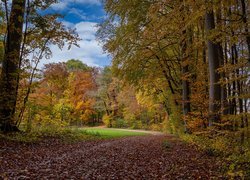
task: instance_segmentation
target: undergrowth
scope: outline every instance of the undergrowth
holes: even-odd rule
[[[200,149],[204,151],[207,155],[219,157],[225,159],[225,163],[226,175],[233,179],[250,179],[250,143],[249,132],[245,135],[244,144],[240,138],[240,132],[225,131],[225,132],[218,134],[211,132],[200,133],[189,135],[186,134],[181,136],[184,141],[196,145]]]
[[[85,140],[90,140],[97,139],[97,137],[93,135],[89,134],[84,131],[80,130],[77,128],[59,128],[55,130],[56,129],[50,128],[40,128],[38,129],[34,129],[30,132],[18,132],[14,133],[2,134],[0,132],[0,137],[1,139],[5,139],[11,141],[19,142],[24,143],[33,143],[48,139],[54,138],[62,140],[62,142],[71,143],[80,141]]]

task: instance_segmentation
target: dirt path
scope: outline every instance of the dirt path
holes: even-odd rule
[[[199,152],[193,147],[172,139],[174,137],[160,135],[156,136],[149,135],[149,136],[130,137],[112,140],[93,141],[70,144],[64,144],[57,140],[49,140],[36,144],[20,144],[0,141],[0,178],[13,179],[206,179],[219,178],[221,174],[219,168],[221,165],[218,160],[213,157],[208,157],[203,153]],[[170,142],[171,148],[163,148],[163,142],[167,139]]]

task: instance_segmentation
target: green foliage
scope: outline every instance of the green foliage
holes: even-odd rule
[[[128,126],[127,121],[126,121],[122,118],[117,118],[114,122],[112,127],[117,128],[128,128]]]
[[[80,60],[70,59],[72,60],[68,60],[66,63],[66,66],[68,70],[68,71],[72,72],[73,71],[87,71],[91,70],[91,67],[88,66],[81,61]]]

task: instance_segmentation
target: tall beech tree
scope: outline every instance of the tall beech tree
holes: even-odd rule
[[[1,78],[0,83],[1,83],[0,98],[0,129],[4,131],[10,131],[17,130],[14,121],[14,116],[16,109],[17,93],[18,89],[17,89],[19,69],[20,53],[21,45],[22,43],[23,27],[25,10],[26,0],[12,0],[12,6],[9,21],[7,27],[7,34],[4,57],[2,64],[3,65],[1,74]]]
[[[217,71],[220,66],[219,49],[220,48],[218,44],[214,42],[214,40],[208,38],[207,42],[208,52],[209,72],[210,77],[209,80],[209,111],[210,115],[209,120],[209,126],[212,126],[213,121],[214,122],[218,122],[219,118],[220,105],[221,97],[221,87],[219,83],[220,77],[220,75],[218,71]],[[206,29],[208,36],[211,31],[215,29],[215,21],[213,9],[212,7],[207,7],[207,11],[205,17],[205,19]]]

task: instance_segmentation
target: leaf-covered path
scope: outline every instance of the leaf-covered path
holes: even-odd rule
[[[35,144],[25,144],[0,141],[0,178],[13,179],[103,179],[208,179],[221,177],[220,166],[222,165],[213,157],[209,157],[203,153],[198,151],[192,146],[179,142],[170,136],[156,135],[150,135],[146,136],[131,137],[118,139],[81,142],[70,144],[66,144],[56,140],[48,140]],[[171,148],[163,148],[163,142],[167,139],[170,142]]]

